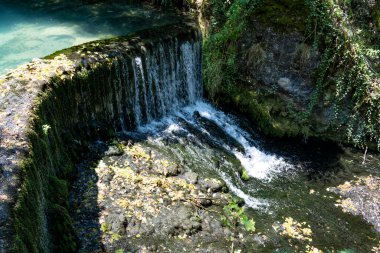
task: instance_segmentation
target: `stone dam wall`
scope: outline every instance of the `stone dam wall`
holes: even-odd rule
[[[118,131],[132,130],[137,126],[166,115],[180,106],[192,102],[201,96],[201,36],[196,24],[185,23],[154,28],[124,37],[88,43],[61,51],[40,60],[35,60],[20,67],[0,79],[0,253],[9,252],[72,252],[76,250],[77,245],[68,210],[68,191],[70,182],[75,174],[74,164],[86,150],[86,144],[97,139],[108,138]],[[184,87],[184,82],[199,85],[198,89]],[[181,99],[170,100],[174,95]]]

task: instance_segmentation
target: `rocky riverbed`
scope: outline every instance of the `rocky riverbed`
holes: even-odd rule
[[[341,196],[336,205],[342,208],[343,212],[348,212],[354,215],[361,215],[366,220],[373,225],[378,232],[380,232],[380,178],[371,175],[365,176],[358,177],[354,180],[346,182],[336,187],[332,187],[328,189],[328,190],[337,194]]]
[[[239,250],[246,250],[265,245],[266,236],[253,233],[255,229],[253,220],[247,216],[240,200],[233,199],[224,182],[219,179],[211,178],[200,178],[198,174],[184,169],[179,165],[169,160],[155,150],[153,151],[131,141],[118,141],[109,146],[99,141],[90,147],[91,156],[83,163],[78,165],[79,176],[73,187],[71,202],[74,225],[77,232],[80,248],[79,252],[235,252]]]

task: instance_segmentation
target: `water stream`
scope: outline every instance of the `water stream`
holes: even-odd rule
[[[176,39],[165,44],[159,43],[142,55],[137,55],[133,60],[119,59],[113,66],[115,75],[108,84],[117,87],[111,103],[105,98],[103,108],[108,108],[120,137],[130,139],[152,150],[156,150],[187,169],[196,172],[202,177],[215,177],[223,179],[232,193],[244,200],[249,212],[253,214],[258,232],[266,235],[271,243],[261,252],[271,252],[280,248],[284,252],[292,252],[287,239],[273,229],[288,217],[308,224],[313,232],[312,237],[313,246],[333,252],[337,250],[350,249],[360,252],[370,252],[372,247],[378,243],[380,237],[371,226],[360,217],[345,213],[335,205],[338,197],[326,189],[361,175],[379,175],[378,167],[380,160],[377,155],[370,153],[365,164],[361,164],[362,152],[328,143],[310,141],[306,143],[297,140],[289,141],[269,139],[261,135],[243,117],[223,112],[203,99],[201,55],[201,44],[199,36],[192,41],[182,42]],[[127,33],[175,21],[175,16],[162,16],[153,10],[127,5],[94,5],[74,6],[76,13],[71,16],[69,9],[41,9],[32,11],[0,4],[0,76],[10,69],[35,57],[41,57],[60,49],[88,41]],[[93,105],[84,98],[78,105],[90,112]],[[250,179],[244,182],[239,175],[243,166]]]
[[[377,169],[380,159],[375,155],[371,155],[365,165],[361,165],[362,153],[357,151],[340,147],[331,143],[291,141],[280,141],[267,139],[251,129],[243,129],[247,123],[232,115],[227,114],[204,101],[199,100],[194,104],[183,108],[170,116],[140,127],[136,132],[125,132],[126,137],[134,140],[145,147],[163,153],[183,166],[205,177],[217,177],[224,180],[232,193],[243,199],[255,218],[258,231],[268,236],[273,244],[259,252],[270,252],[280,248],[286,252],[294,252],[288,241],[275,232],[274,226],[284,222],[288,216],[299,222],[306,222],[313,232],[313,247],[334,252],[338,250],[350,249],[354,252],[369,252],[379,237],[371,226],[362,219],[343,212],[336,204],[337,196],[326,189],[335,186],[358,175],[378,174]],[[239,176],[240,165],[246,169],[250,177],[249,181],[243,181]]]
[[[369,252],[379,239],[373,227],[367,223],[359,216],[355,217],[342,211],[336,204],[338,196],[328,191],[328,187],[335,186],[358,175],[378,174],[379,157],[371,153],[366,163],[361,165],[362,153],[330,143],[310,140],[306,143],[298,140],[290,141],[268,139],[259,134],[249,123],[240,116],[228,114],[202,99],[201,56],[201,43],[196,40],[181,43],[176,40],[166,44],[159,44],[144,55],[136,56],[130,64],[123,62],[119,68],[117,85],[129,85],[133,96],[129,99],[133,109],[132,117],[136,127],[132,132],[124,123],[126,119],[124,109],[119,106],[116,115],[120,115],[120,137],[130,139],[151,150],[155,150],[188,170],[194,171],[202,177],[216,177],[224,180],[231,192],[244,200],[249,211],[253,213],[257,224],[257,230],[269,237],[270,243],[262,252],[280,249],[291,252],[290,242],[275,229],[290,218],[300,223],[305,222],[312,232],[312,241],[300,241],[300,245],[310,244],[326,251],[336,252],[338,250],[350,249],[356,252]],[[248,181],[243,181],[239,174],[243,166],[250,177]],[[127,71],[133,71],[133,82],[124,79]],[[126,97],[121,93],[117,103],[122,103]]]

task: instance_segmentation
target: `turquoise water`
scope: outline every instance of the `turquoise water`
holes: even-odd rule
[[[35,8],[20,7],[19,4],[0,4],[0,75],[6,74],[10,70],[35,58],[40,58],[61,49],[84,43],[89,41],[127,34],[139,30],[170,23],[174,23],[179,18],[175,15],[165,14],[147,6],[122,4],[102,4],[59,6],[54,6]]]

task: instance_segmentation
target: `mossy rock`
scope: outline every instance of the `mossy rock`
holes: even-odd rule
[[[72,224],[72,220],[67,209],[57,204],[55,204],[48,207],[49,227],[49,232],[52,237],[52,248],[53,252],[64,252],[68,253],[72,252],[76,252],[77,246],[75,234]]]
[[[272,26],[274,28],[279,31],[291,31],[295,30],[300,31],[305,31],[306,19],[308,15],[308,12],[303,0],[265,0],[261,1],[257,9],[256,9],[254,17],[258,19],[261,23]]]
[[[294,119],[295,112],[290,113],[288,106],[286,101],[274,95],[268,94],[264,92],[259,93],[243,84],[231,84],[226,87],[221,87],[218,89],[215,102],[221,106],[227,108],[233,108],[244,115],[262,131],[266,135],[277,137],[292,137],[299,136],[308,132],[307,127],[303,126],[301,120]]]

